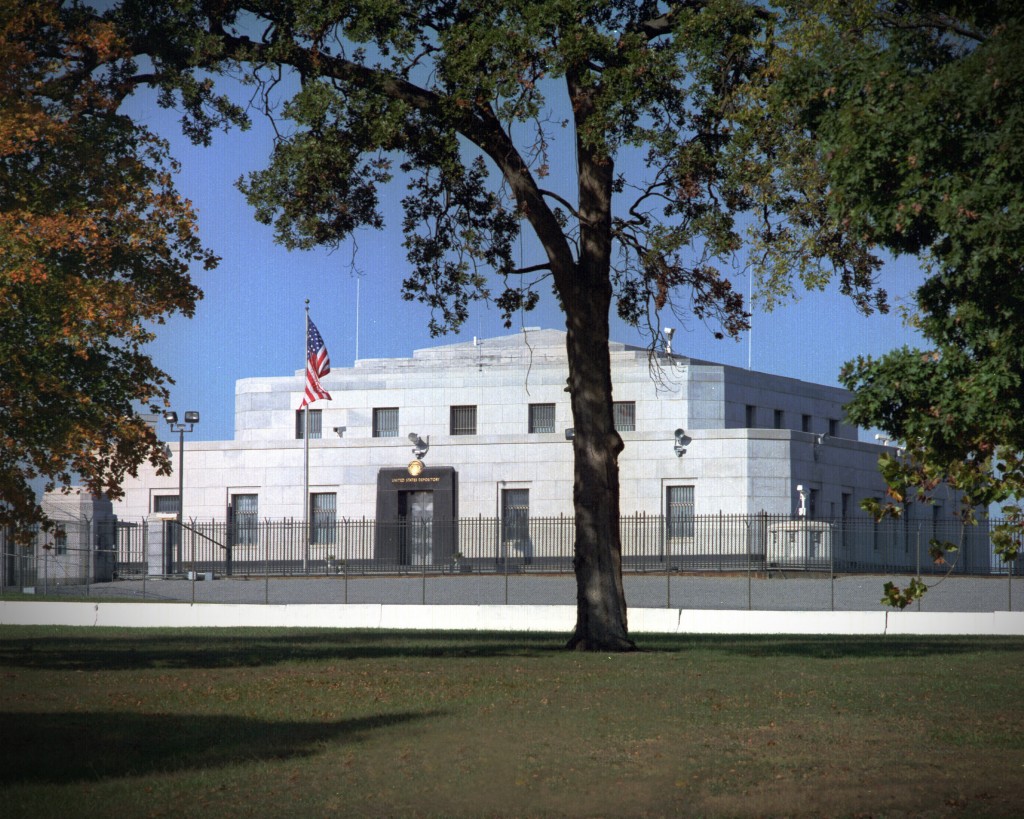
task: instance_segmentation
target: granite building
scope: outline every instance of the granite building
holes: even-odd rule
[[[314,403],[307,418],[298,408],[304,391],[303,371],[284,377],[242,379],[236,383],[235,436],[231,441],[185,441],[184,518],[221,519],[231,515],[262,519],[303,519],[305,457],[304,424],[309,423],[308,469],[310,516],[349,518],[553,516],[572,513],[572,423],[568,392],[564,331],[527,329],[514,334],[417,350],[408,358],[358,360],[352,368],[333,370],[323,381],[333,399]],[[610,345],[616,424],[626,446],[620,457],[622,514],[767,513],[838,519],[855,514],[859,500],[885,491],[876,466],[880,446],[859,441],[856,428],[844,423],[845,390],[742,369],[615,343]],[[142,470],[113,508],[121,522],[178,510],[178,473],[166,477]]]

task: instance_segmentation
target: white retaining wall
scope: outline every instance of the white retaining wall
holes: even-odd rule
[[[272,605],[226,604],[0,601],[0,625],[46,625],[167,628],[264,627],[551,632],[571,632],[575,622],[575,606],[323,604]],[[630,633],[755,634],[940,635],[977,635],[1024,636],[1024,612],[948,613],[906,611],[820,612],[657,609],[636,608],[629,611]]]

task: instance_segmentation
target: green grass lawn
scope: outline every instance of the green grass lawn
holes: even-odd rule
[[[616,656],[566,653],[561,635],[260,630],[190,631],[0,627],[0,816],[327,816],[331,815],[600,816],[685,815],[1024,816],[1024,640],[992,638],[642,637],[643,652]]]

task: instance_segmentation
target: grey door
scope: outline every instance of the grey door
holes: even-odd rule
[[[400,493],[399,502],[399,516],[403,534],[400,550],[401,562],[416,565],[429,565],[433,563],[433,491],[410,491]]]

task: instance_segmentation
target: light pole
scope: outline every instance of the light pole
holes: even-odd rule
[[[179,424],[177,413],[171,410],[164,411],[164,418],[172,432],[179,432],[179,461],[178,465],[179,481],[178,508],[177,513],[178,535],[178,561],[181,562],[181,549],[183,526],[183,478],[184,474],[183,463],[183,448],[185,432],[192,432],[194,425],[199,422],[200,418],[198,411],[187,411],[184,415],[184,422]]]

